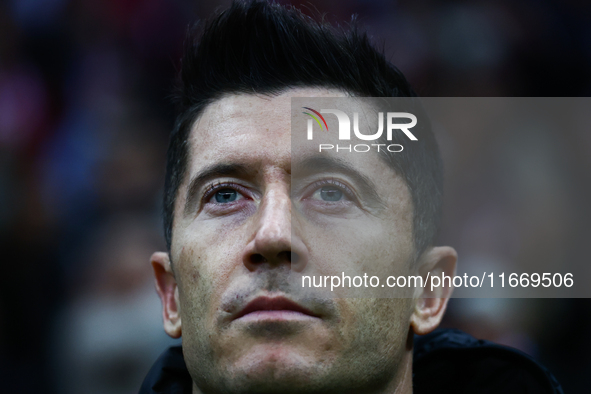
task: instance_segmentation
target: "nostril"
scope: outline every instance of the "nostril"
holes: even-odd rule
[[[251,255],[250,259],[253,264],[257,264],[265,262],[266,260],[264,256],[260,254],[254,254],[252,255]]]
[[[288,250],[277,253],[273,258],[260,253],[255,253],[251,254],[248,258],[248,264],[253,268],[262,264],[268,263],[272,265],[283,264],[287,263],[291,265],[292,261],[296,264],[299,260],[299,255]]]
[[[291,252],[289,251],[283,251],[279,253],[278,252],[277,259],[278,261],[283,262],[287,262],[291,263]]]
[[[297,253],[293,252],[285,252],[289,255],[287,257],[289,262],[295,264],[297,264],[299,260],[299,256]]]

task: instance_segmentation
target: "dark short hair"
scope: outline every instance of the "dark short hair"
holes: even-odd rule
[[[187,38],[175,97],[178,110],[168,149],[164,201],[164,228],[167,247],[171,248],[174,206],[179,187],[185,177],[189,158],[189,135],[191,127],[207,105],[227,94],[235,93],[272,94],[294,87],[322,87],[343,90],[355,96],[370,97],[415,97],[414,92],[401,72],[384,58],[383,53],[375,49],[365,32],[360,32],[354,22],[346,29],[334,27],[327,23],[316,21],[295,8],[262,1],[234,1],[230,8],[215,16],[198,34],[195,28],[191,29]],[[412,155],[406,152],[382,155],[389,165],[404,178],[410,190],[413,204],[413,233],[417,255],[433,243],[437,231],[442,202],[442,166],[437,145],[429,126],[422,126],[417,141],[413,141]]]

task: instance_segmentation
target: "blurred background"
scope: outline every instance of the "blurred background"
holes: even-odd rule
[[[152,251],[164,249],[160,215],[166,146],[173,115],[169,97],[187,26],[197,19],[207,18],[215,9],[229,5],[229,1],[138,0],[2,0],[0,4],[0,250],[4,259],[0,303],[0,385],[6,393],[135,393],[154,359],[172,342],[162,331],[159,301],[153,288],[149,258]],[[374,1],[346,0],[292,2],[309,13],[326,13],[326,20],[345,24],[353,13],[422,96],[589,96],[591,92],[591,2],[579,0]],[[514,135],[536,141],[531,155],[508,149],[501,155],[490,155],[491,147],[511,144],[495,133],[474,129],[469,136],[449,132],[442,137],[442,148],[447,164],[446,212],[441,241],[456,246],[462,259],[506,262],[543,259],[589,263],[587,241],[590,237],[591,133],[564,131],[564,135]],[[591,302],[587,299],[453,299],[444,325],[462,328],[476,336],[521,348],[546,364],[560,380],[568,394],[589,391],[584,371],[591,370]]]

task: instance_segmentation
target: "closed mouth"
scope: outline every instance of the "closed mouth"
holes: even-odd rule
[[[270,318],[277,318],[283,320],[290,317],[302,317],[306,316],[318,318],[319,316],[308,309],[302,306],[297,303],[282,296],[274,297],[267,297],[264,296],[256,298],[250,302],[235,316],[234,320],[242,318],[249,314],[253,317]]]

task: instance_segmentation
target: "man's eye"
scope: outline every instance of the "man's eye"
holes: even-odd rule
[[[221,203],[221,204],[233,202],[241,198],[241,194],[235,190],[228,188],[218,190],[213,197],[217,203]]]
[[[320,189],[320,195],[323,201],[329,201],[333,202],[341,200],[343,196],[343,192],[340,190],[332,186],[326,186]]]
[[[343,200],[345,196],[344,192],[340,188],[331,185],[327,185],[320,188],[315,191],[313,197],[314,199],[321,200],[327,202],[337,202]]]

